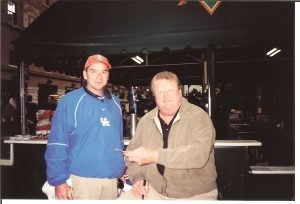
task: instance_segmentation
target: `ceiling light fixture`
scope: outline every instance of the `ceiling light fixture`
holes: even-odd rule
[[[272,57],[281,51],[280,49],[275,48],[271,49],[271,50],[267,52],[267,55],[270,57]]]
[[[281,51],[279,48],[278,50],[269,55],[271,57],[272,57]]]
[[[131,58],[132,60],[139,64],[142,64],[144,61],[142,58],[137,55],[138,56],[132,57]]]
[[[269,55],[277,50],[277,48],[275,48],[271,49],[271,50],[267,52],[267,55]]]

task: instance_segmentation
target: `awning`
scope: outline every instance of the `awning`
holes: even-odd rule
[[[265,49],[275,46],[285,47],[289,52],[289,57],[293,56],[294,46],[294,2],[222,2],[214,15],[208,14],[197,1],[189,1],[185,6],[177,7],[178,1],[131,1],[127,0],[111,1],[90,1],[82,0],[57,2],[47,10],[26,29],[16,40],[14,54],[17,61],[23,61],[28,64],[33,63],[39,66],[44,66],[47,70],[59,71],[67,74],[80,76],[83,64],[87,56],[94,53],[102,53],[110,59],[113,66],[111,77],[112,82],[144,81],[152,76],[157,71],[163,69],[171,69],[184,78],[191,80],[196,77],[196,81],[202,80],[199,65],[202,56],[206,54],[205,50],[209,44],[213,43],[217,51],[216,60],[232,60],[232,55],[227,54],[237,52],[233,59],[256,59],[263,60]],[[130,60],[130,56],[141,53],[148,56],[148,66],[137,66]]]

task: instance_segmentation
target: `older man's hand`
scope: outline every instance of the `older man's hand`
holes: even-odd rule
[[[133,194],[137,199],[141,199],[143,195],[144,195],[146,198],[149,191],[149,184],[145,185],[145,186],[143,185],[144,181],[144,180],[139,179],[141,180],[138,180],[133,184],[132,189]]]
[[[142,147],[140,147],[136,149],[131,151],[125,151],[124,154],[126,158],[130,161],[135,162],[140,165],[143,165],[151,163],[157,163],[158,159],[158,149],[153,149]]]

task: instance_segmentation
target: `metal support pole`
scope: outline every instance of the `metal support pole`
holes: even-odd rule
[[[134,135],[136,130],[137,122],[137,114],[135,113],[131,113],[130,116],[130,137],[132,138]]]
[[[212,113],[211,102],[211,88],[209,84],[208,86],[208,113],[210,117],[212,117]]]
[[[21,119],[21,134],[24,135],[26,134],[25,129],[25,124],[26,120],[25,115],[25,77],[24,75],[25,71],[24,66],[24,62],[22,61],[19,68],[20,86],[20,101]]]
[[[208,84],[207,67],[207,61],[204,61],[204,65],[203,69],[204,67],[203,76],[203,84],[206,85]]]
[[[215,54],[214,45],[212,44],[210,44],[207,49],[207,59],[208,77],[209,90],[208,96],[210,115],[212,119],[213,122],[215,122],[215,108],[216,104],[215,95]]]
[[[145,65],[148,66],[148,54],[145,54]]]

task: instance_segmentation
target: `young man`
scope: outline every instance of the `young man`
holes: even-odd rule
[[[188,102],[182,96],[179,80],[177,76],[170,72],[165,71],[156,74],[152,80],[151,85],[152,91],[155,97],[157,107],[145,115],[138,124],[136,132],[124,154],[128,163],[128,175],[133,184],[132,189],[123,195],[118,199],[208,199],[213,200],[217,199],[218,193],[216,181],[217,176],[214,155],[215,131],[211,120],[207,113],[200,108]]]
[[[47,179],[49,184],[55,186],[55,193],[56,199],[116,199],[118,195],[117,186],[117,179],[123,175],[125,167],[123,155],[114,149],[123,149],[123,133],[122,114],[119,99],[108,91],[105,87],[109,78],[109,72],[111,66],[106,58],[101,55],[92,55],[87,60],[83,72],[83,76],[85,80],[84,86],[65,95],[61,100],[57,107],[52,123],[50,135],[45,156],[47,167]],[[71,177],[72,185],[72,192],[70,187],[66,182]]]

